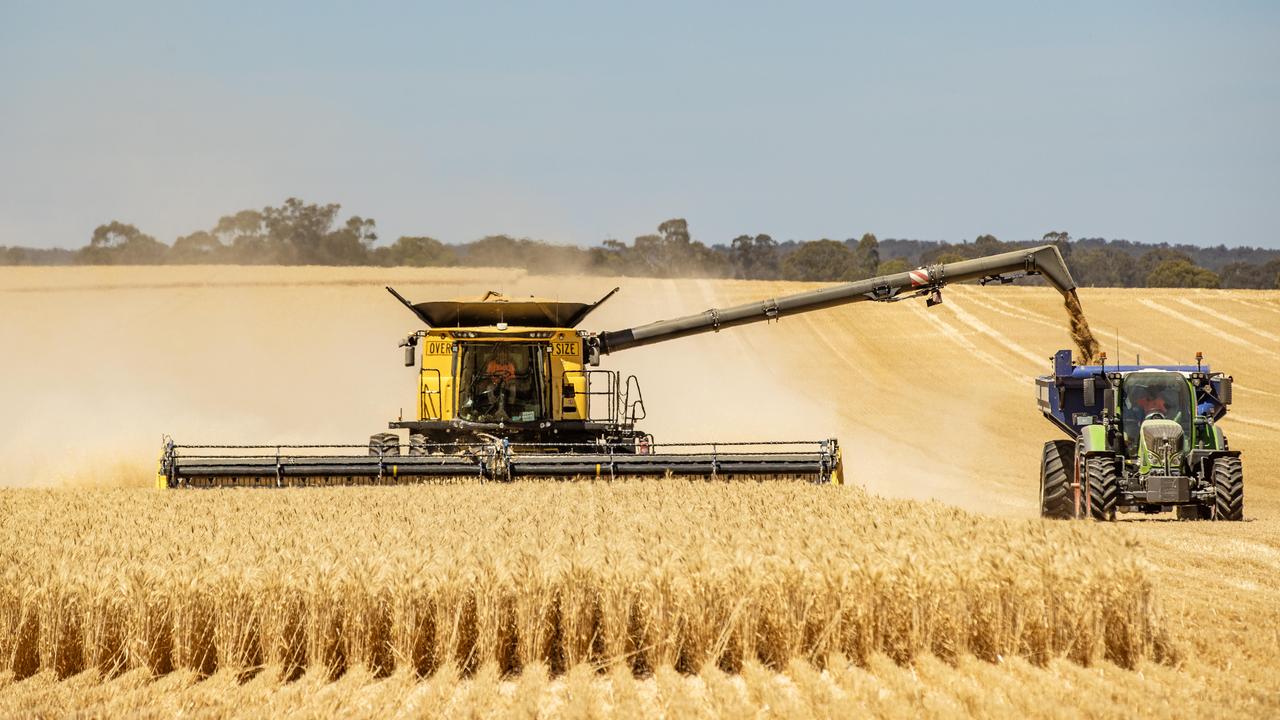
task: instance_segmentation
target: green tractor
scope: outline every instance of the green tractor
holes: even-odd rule
[[[1041,515],[1046,518],[1114,520],[1118,512],[1152,514],[1176,510],[1178,519],[1242,521],[1244,483],[1240,451],[1229,449],[1225,434],[1216,424],[1226,413],[1232,396],[1232,377],[1210,371],[1197,352],[1195,366],[1107,366],[1104,354],[1100,365],[1076,366],[1069,349],[1054,354],[1054,374],[1037,378],[1038,404],[1045,417],[1071,438],[1049,441],[1044,444],[1041,467]]]

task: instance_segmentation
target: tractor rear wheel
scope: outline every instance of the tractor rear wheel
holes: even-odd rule
[[[1214,501],[1213,520],[1236,521],[1243,521],[1243,505],[1244,487],[1242,463],[1238,457],[1225,457],[1214,461],[1212,468],[1212,478],[1214,490]]]
[[[1088,494],[1089,516],[1098,521],[1114,521],[1116,513],[1116,505],[1119,494],[1119,487],[1117,465],[1114,457],[1104,456],[1088,457],[1083,465]]]
[[[369,445],[369,455],[374,456],[400,456],[399,437],[394,433],[377,433],[370,436]]]
[[[1053,440],[1045,443],[1043,448],[1040,478],[1040,504],[1042,517],[1056,519],[1070,519],[1073,513],[1073,501],[1071,493],[1072,474],[1075,463],[1075,444],[1069,440]]]

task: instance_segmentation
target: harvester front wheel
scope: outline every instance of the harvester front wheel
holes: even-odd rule
[[[369,445],[369,455],[374,456],[400,456],[399,437],[394,433],[377,433],[370,436]]]
[[[1213,463],[1212,476],[1214,491],[1214,501],[1213,520],[1238,521],[1243,520],[1243,505],[1244,487],[1242,463],[1238,457],[1227,457],[1219,459]]]
[[[1114,521],[1116,513],[1116,505],[1119,494],[1119,488],[1117,464],[1114,458],[1105,456],[1088,457],[1084,463],[1090,518],[1101,521]]]
[[[1055,440],[1044,443],[1042,456],[1040,484],[1040,501],[1042,517],[1056,519],[1070,519],[1073,513],[1073,506],[1071,490],[1072,473],[1075,463],[1075,447],[1073,442],[1068,440]]]
[[[425,456],[429,454],[429,450],[426,437],[423,435],[410,435],[408,447],[410,456]]]

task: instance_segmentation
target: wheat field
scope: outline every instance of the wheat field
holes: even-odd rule
[[[1104,659],[1126,666],[1168,656],[1149,580],[1131,557],[1076,525],[1018,521],[986,522],[934,503],[908,516],[900,504],[875,500],[858,491],[778,483],[725,484],[674,480],[565,485],[552,482],[411,488],[341,488],[331,493],[148,493],[96,490],[72,499],[51,491],[10,492],[1,512],[12,519],[0,536],[2,668],[23,676],[47,669],[65,677],[89,669],[111,674],[123,669],[243,672],[264,666],[285,677],[312,670],[336,677],[355,666],[377,675],[398,671],[429,675],[451,663],[465,673],[492,662],[504,676],[540,662],[559,672],[583,662],[605,667],[623,662],[639,675],[665,665],[687,673],[711,664],[732,672],[753,661],[778,669],[797,657],[821,664],[835,652],[862,661],[879,652],[904,663],[919,655],[1027,658],[1040,664],[1061,656],[1088,665]]]
[[[488,289],[588,300],[621,283],[624,291],[585,325],[603,330],[810,287],[772,282],[528,277],[519,272],[296,268],[17,268],[0,270],[0,397],[0,578],[0,716],[441,716],[891,717],[1004,716],[1265,716],[1280,713],[1280,408],[1280,384],[1270,372],[1280,358],[1280,293],[1084,290],[1081,301],[1105,350],[1156,362],[1186,361],[1198,350],[1236,378],[1237,402],[1222,427],[1245,458],[1247,523],[1215,524],[1129,518],[1116,524],[1042,522],[1034,517],[1039,446],[1055,432],[1036,411],[1031,380],[1069,340],[1060,297],[1045,288],[951,288],[943,305],[858,305],[631,351],[606,359],[606,366],[640,375],[652,430],[661,441],[840,437],[853,488],[767,483],[642,482],[162,493],[149,489],[161,432],[188,442],[358,442],[412,403],[412,374],[399,366],[397,342],[414,320],[380,289],[389,283],[413,299],[473,295]]]

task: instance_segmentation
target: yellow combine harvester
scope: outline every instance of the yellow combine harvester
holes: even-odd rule
[[[577,326],[616,291],[591,304],[503,296],[492,292],[477,300],[411,302],[391,288],[386,288],[426,326],[404,339],[405,365],[418,368],[417,419],[389,422],[389,430],[407,431],[407,444],[394,432],[375,433],[366,446],[183,446],[166,439],[158,475],[159,487],[260,486],[387,484],[459,478],[499,480],[533,477],[575,478],[661,476],[801,478],[817,482],[843,483],[842,455],[836,440],[661,444],[636,425],[646,415],[637,378],[597,368],[603,355],[681,337],[866,300],[887,301],[926,296],[929,306],[941,302],[941,288],[948,282],[971,280],[1007,282],[1020,275],[1041,274],[1065,295],[1075,286],[1055,246],[1043,246],[967,261],[929,267],[611,332],[578,331]]]

